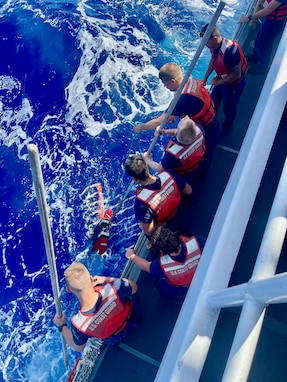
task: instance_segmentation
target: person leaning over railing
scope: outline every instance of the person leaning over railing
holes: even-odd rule
[[[125,163],[125,170],[132,180],[138,184],[136,191],[134,209],[136,219],[139,220],[141,227],[146,236],[149,236],[154,226],[165,224],[175,216],[179,208],[182,196],[182,194],[191,195],[192,191],[191,187],[183,178],[173,171],[171,170],[164,171],[157,175],[152,175],[149,170],[148,166],[140,154],[135,154],[129,156]]]
[[[207,89],[204,86],[203,81],[193,78],[189,78],[186,83],[178,100],[172,112],[168,122],[174,121],[175,117],[183,118],[188,115],[194,122],[203,128],[205,136],[205,143],[206,151],[200,171],[203,176],[210,166],[213,155],[221,133],[221,126],[216,114],[214,104]],[[170,62],[162,66],[159,71],[159,78],[165,87],[172,92],[176,92],[182,84],[184,78],[181,68],[174,63]],[[163,113],[158,117],[150,120],[144,123],[134,126],[134,132],[139,133],[145,130],[154,130],[159,126],[165,117],[165,113]]]
[[[154,135],[159,136],[160,134],[167,135],[171,135],[172,137],[167,143],[164,152],[164,154],[160,162],[156,162],[152,159],[152,155],[147,152],[143,154],[143,158],[148,166],[159,173],[164,170],[171,169],[175,171],[185,179],[187,183],[191,185],[195,178],[202,162],[205,153],[204,134],[200,126],[196,125],[193,120],[187,116],[180,120],[176,129],[159,129],[158,127]]]
[[[243,16],[239,21],[239,23],[243,23],[263,18],[262,23],[261,23],[257,34],[252,55],[246,55],[247,60],[255,64],[247,70],[248,72],[256,74],[264,74],[268,69],[272,53],[274,43],[277,35],[281,34],[286,23],[287,9],[287,0],[269,0],[261,2],[261,10],[247,16]]]
[[[158,253],[159,257],[155,260],[149,261],[143,258],[139,257],[134,249],[130,248],[126,251],[126,257],[132,261],[144,271],[150,273],[157,283],[160,290],[165,294],[171,296],[186,293],[192,280],[201,257],[202,251],[205,243],[205,239],[199,236],[193,236],[189,238],[184,236],[180,236],[176,233],[164,227],[157,227],[152,232],[149,246],[153,253]]]
[[[88,270],[82,263],[74,262],[64,272],[67,285],[67,291],[73,293],[78,299],[80,303],[80,310],[71,318],[71,329],[67,326],[66,316],[64,312],[60,318],[56,314],[53,321],[57,326],[59,331],[62,332],[67,343],[75,350],[81,352],[84,348],[89,338],[97,338],[102,340],[107,344],[115,344],[119,342],[131,327],[135,326],[141,315],[138,303],[134,295],[137,291],[137,286],[132,280],[102,276],[91,276]]]

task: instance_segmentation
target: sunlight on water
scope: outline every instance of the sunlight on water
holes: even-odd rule
[[[66,381],[67,373],[62,356],[61,341],[52,320],[55,311],[40,224],[29,165],[26,146],[33,142],[38,146],[48,202],[60,283],[63,308],[70,317],[77,301],[64,291],[63,271],[72,260],[83,261],[92,273],[119,275],[125,263],[124,253],[126,248],[134,244],[139,232],[137,223],[133,218],[133,190],[113,222],[109,249],[102,257],[91,253],[91,237],[94,225],[98,220],[98,194],[94,184],[100,183],[103,189],[104,207],[115,209],[131,180],[124,174],[122,166],[128,153],[147,150],[151,140],[151,133],[142,134],[141,139],[133,133],[132,124],[146,120],[146,114],[157,115],[168,106],[172,96],[158,80],[158,68],[166,62],[174,61],[186,71],[199,44],[199,32],[210,19],[217,5],[214,1],[188,0],[181,2],[153,0],[149,1],[37,1],[29,0],[18,2],[11,0],[0,4],[0,45],[2,52],[0,66],[0,197],[1,288],[0,333],[0,381]],[[228,2],[219,23],[221,31],[229,38],[234,34],[241,11],[247,4],[234,0]],[[202,78],[209,60],[209,53],[205,49],[193,73],[195,77]],[[80,354],[68,349],[71,368]]]

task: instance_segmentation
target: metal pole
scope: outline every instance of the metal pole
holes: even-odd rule
[[[222,0],[219,4],[217,9],[212,19],[207,28],[199,46],[197,49],[195,54],[185,75],[181,84],[175,93],[174,97],[170,104],[160,125],[160,129],[163,129],[167,121],[175,107],[181,95],[183,89],[185,85],[191,74],[191,73],[195,66],[201,53],[210,37],[210,36],[217,21],[226,3]],[[120,209],[125,199],[128,195],[135,181],[131,181],[127,191],[120,201],[113,216],[113,219]],[[154,137],[147,151],[150,154],[154,148],[157,141],[159,137]]]
[[[277,266],[284,242],[286,234],[287,224],[286,220],[287,216],[287,158],[286,158],[265,230],[262,240],[252,276],[249,283],[251,290],[248,294],[242,310],[222,380],[225,381],[247,381],[251,368],[261,330],[265,312],[265,308],[268,304],[286,302],[284,295],[286,288],[286,273],[275,275]]]
[[[134,181],[132,180],[129,185],[125,193],[119,202],[113,215],[111,219],[111,221],[113,220],[119,211],[124,201],[128,196],[134,184]]]
[[[181,95],[182,91],[194,68],[202,51],[203,50],[213,31],[213,29],[226,3],[222,0],[219,4],[217,9],[213,17],[206,30],[198,48],[197,49],[195,54],[186,73],[182,82],[179,87],[175,93],[174,97],[170,104],[160,125],[160,129],[163,129],[168,119],[172,113]],[[159,137],[154,137],[152,142],[148,150],[148,153],[151,153]]]
[[[55,258],[53,242],[52,235],[48,213],[48,207],[46,202],[43,178],[41,168],[39,154],[37,147],[33,144],[27,145],[29,160],[33,179],[39,211],[42,230],[44,239],[45,247],[49,268],[53,294],[55,302],[57,316],[60,317],[62,316],[62,312],[60,300],[59,295],[59,286]],[[68,367],[68,359],[65,339],[62,333],[62,344],[64,359],[66,367]]]
[[[276,54],[268,74],[237,159],[212,223],[198,268],[186,296],[154,382],[168,381],[177,382],[198,381],[207,355],[219,313],[219,309],[210,309],[206,303],[206,296],[208,292],[222,289],[227,287],[248,222],[278,127],[286,104],[287,76],[287,27],[283,34]],[[181,375],[186,372],[186,379]],[[228,381],[236,381],[231,377]],[[218,264],[225,264],[219,268]],[[245,191],[248,184],[248,192]]]
[[[257,306],[262,305],[266,306],[272,304],[287,303],[287,291],[285,287],[287,284],[287,272],[285,272],[280,274],[260,279],[252,279],[247,283],[241,284],[233,287],[229,287],[215,292],[208,292],[206,298],[207,307],[214,309],[232,307],[243,306],[247,297],[246,296],[251,296],[252,300]],[[250,318],[248,315],[249,322],[251,322]]]

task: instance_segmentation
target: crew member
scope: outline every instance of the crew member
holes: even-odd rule
[[[136,191],[134,208],[136,219],[140,221],[140,226],[146,235],[149,236],[155,225],[164,224],[174,217],[180,205],[181,198],[181,194],[191,195],[192,191],[191,187],[187,184],[185,180],[172,170],[162,172],[156,176],[151,174],[147,165],[141,155],[136,154],[129,157],[125,163],[125,170],[139,186]]]
[[[238,23],[243,23],[262,18],[256,38],[252,55],[245,55],[248,61],[255,64],[247,71],[254,74],[265,74],[270,63],[274,45],[277,37],[281,35],[286,23],[287,9],[287,0],[262,0],[261,5],[261,9],[254,13],[247,16],[243,16]]]
[[[99,276],[92,277],[87,269],[82,263],[74,262],[64,272],[67,285],[67,291],[73,293],[78,299],[80,303],[80,310],[71,318],[71,330],[67,325],[65,312],[60,318],[56,315],[53,320],[59,329],[63,334],[66,341],[71,347],[79,352],[83,350],[88,339],[91,337],[102,339],[105,343],[114,344],[120,341],[130,328],[135,325],[139,311],[137,302],[134,296],[137,290],[137,285],[130,280],[111,277]]]
[[[203,238],[193,236],[189,238],[184,236],[180,236],[176,233],[164,227],[158,227],[153,230],[150,241],[150,247],[153,252],[161,253],[158,259],[151,261],[145,259],[137,256],[136,251],[130,248],[126,252],[126,257],[131,260],[143,270],[151,274],[158,284],[161,291],[168,295],[172,295],[186,292],[193,278],[201,256],[205,241]]]
[[[206,46],[210,49],[211,57],[208,68],[202,81],[206,83],[208,78],[213,71],[216,71],[216,76],[210,82],[213,87],[211,94],[216,109],[217,111],[222,101],[223,111],[225,116],[225,120],[222,125],[223,129],[228,129],[232,127],[237,111],[238,102],[245,86],[245,73],[247,70],[247,61],[241,48],[236,41],[229,40],[221,36],[218,28],[215,26],[211,35],[206,44]],[[200,35],[202,38],[208,26],[208,23],[202,30]]]
[[[161,130],[157,128],[157,133],[172,135],[172,137],[167,143],[163,157],[159,163],[152,160],[151,154],[145,153],[143,154],[143,158],[150,168],[151,168],[159,173],[164,170],[171,169],[175,171],[179,174],[191,185],[193,180],[202,161],[205,153],[204,136],[200,127],[195,124],[196,123],[187,116],[180,120],[176,129]]]
[[[174,121],[175,117],[184,118],[182,117],[188,116],[197,124],[203,128],[205,136],[205,143],[206,151],[200,171],[203,175],[210,166],[213,154],[221,133],[221,126],[216,115],[214,104],[207,89],[205,89],[203,81],[193,78],[189,78],[183,89],[182,93],[179,98],[172,112],[168,122]],[[183,79],[182,69],[174,63],[166,63],[159,71],[159,78],[167,89],[174,92],[181,86]],[[165,116],[165,112],[157,118],[155,118],[145,123],[134,126],[134,130],[137,134],[144,130],[154,130],[159,127]]]

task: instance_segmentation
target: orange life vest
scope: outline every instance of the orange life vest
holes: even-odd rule
[[[126,305],[124,305],[118,296],[112,283],[109,283],[102,287],[95,287],[95,290],[101,295],[102,299],[100,306],[96,312],[90,314],[84,313],[80,310],[77,314],[72,317],[72,323],[77,329],[85,334],[96,338],[105,339],[122,331],[126,325],[132,311],[132,304],[128,299]]]
[[[172,139],[168,142],[164,151],[170,154],[177,158],[181,163],[180,167],[174,168],[172,169],[181,175],[189,173],[193,171],[197,168],[203,157],[205,152],[204,137],[202,131],[196,126],[197,134],[193,141],[190,144],[184,145],[178,142],[176,142]]]
[[[211,49],[211,53],[213,58],[213,67],[219,77],[222,78],[226,75],[231,74],[231,72],[226,66],[224,62],[224,58],[226,51],[227,48],[233,45],[235,45],[237,48],[240,54],[241,73],[241,77],[233,83],[237,83],[241,82],[247,69],[247,61],[241,48],[236,41],[234,41],[223,38],[221,44],[220,49],[216,57],[215,57],[214,53],[214,49]]]
[[[153,190],[146,187],[138,187],[136,191],[136,198],[141,201],[145,203],[153,210],[157,217],[154,222],[162,224],[174,216],[179,206],[181,198],[181,193],[179,188],[173,177],[167,172],[163,171],[158,175],[160,179],[161,185],[160,190]]]
[[[210,124],[213,120],[215,116],[215,109],[213,101],[210,96],[209,92],[207,90],[204,86],[203,81],[193,78],[192,80],[189,78],[184,87],[182,94],[190,94],[202,100],[203,102],[203,106],[199,113],[192,115],[188,116],[196,123],[203,126]]]
[[[266,16],[267,19],[276,21],[280,21],[284,20],[287,15],[287,4],[282,4],[277,8],[273,11],[273,12]],[[265,0],[269,3],[268,4],[272,1],[270,0]],[[262,8],[264,7],[263,5]]]
[[[201,250],[197,241],[195,237],[188,238],[183,236],[179,236],[182,242],[186,249],[187,254],[186,258],[184,262],[178,262],[176,261],[168,255],[161,255],[160,260],[160,265],[168,281],[172,285],[177,286],[188,287],[193,279],[195,272],[201,256]]]

